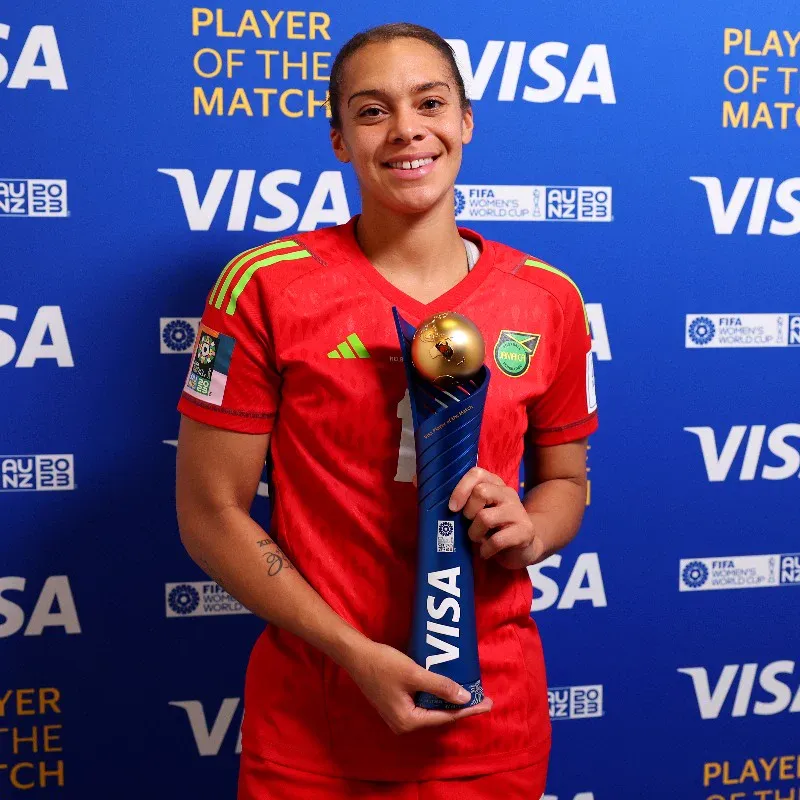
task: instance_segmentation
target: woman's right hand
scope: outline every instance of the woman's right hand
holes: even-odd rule
[[[452,723],[460,719],[490,711],[494,702],[487,697],[479,704],[461,709],[447,710],[431,710],[419,708],[415,705],[415,694],[420,691],[428,692],[448,702],[463,703],[469,701],[469,693],[453,680],[426,670],[403,653],[390,646],[368,640],[358,651],[347,666],[347,671],[369,701],[394,733],[401,734],[424,728]]]

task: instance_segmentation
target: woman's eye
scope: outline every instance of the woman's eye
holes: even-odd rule
[[[437,108],[443,105],[443,102],[437,99],[429,98],[423,102],[423,106],[427,109],[432,110]]]
[[[359,114],[359,116],[366,117],[375,117],[379,115],[382,111],[377,107],[369,107],[362,110]]]

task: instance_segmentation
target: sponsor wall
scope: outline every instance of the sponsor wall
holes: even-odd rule
[[[453,209],[459,222],[555,264],[580,284],[592,325],[601,429],[591,440],[585,525],[569,548],[528,570],[534,587],[532,611],[544,638],[554,736],[547,800],[645,798],[696,800],[799,800],[797,728],[800,717],[800,544],[798,534],[800,301],[796,271],[800,223],[800,179],[792,156],[800,128],[800,26],[790,2],[677,2],[636,13],[613,4],[404,5],[401,16],[436,28],[456,50],[475,108],[476,136],[466,152]],[[0,368],[4,414],[0,451],[0,796],[231,797],[235,789],[245,661],[262,624],[192,564],[179,542],[174,511],[175,408],[207,292],[231,255],[280,235],[343,222],[359,210],[355,182],[328,149],[325,89],[334,53],[356,31],[394,18],[377,4],[323,2],[290,10],[227,2],[219,9],[182,3],[64,7],[35,1],[0,10],[0,87],[5,121],[0,159]],[[267,526],[270,498],[264,481],[253,506],[253,517]]]

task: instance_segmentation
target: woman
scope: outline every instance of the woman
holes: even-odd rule
[[[250,610],[271,622],[254,647],[247,673],[239,798],[421,798],[538,797],[543,793],[551,735],[539,633],[529,615],[532,590],[526,568],[566,545],[578,531],[584,505],[586,437],[596,429],[588,324],[578,288],[557,269],[455,225],[453,192],[464,146],[472,139],[474,117],[450,48],[436,33],[418,26],[398,24],[378,27],[351,39],[337,56],[330,79],[331,141],[338,160],[352,163],[360,188],[363,212],[347,224],[291,237],[245,252],[228,263],[209,296],[183,396],[178,456],[177,505],[182,541],[196,562]],[[406,380],[391,313],[393,304],[412,325],[441,310],[459,311],[474,321],[495,351],[476,467],[454,489],[450,505],[467,516],[474,545],[476,615],[483,682],[487,697],[481,704],[451,711],[416,709],[413,697],[420,690],[463,705],[466,695],[458,684],[420,668],[404,654],[410,633],[416,547],[416,491],[410,433]],[[269,447],[272,518],[268,534],[248,514]],[[536,487],[521,501],[515,486],[525,440],[533,446]],[[516,360],[505,359],[503,345],[513,338]]]

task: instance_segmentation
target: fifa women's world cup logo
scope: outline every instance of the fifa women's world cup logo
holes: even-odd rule
[[[416,453],[419,537],[411,648],[410,656],[424,668],[454,680],[470,692],[469,706],[483,701],[475,621],[472,544],[467,534],[469,522],[461,512],[451,512],[447,506],[453,490],[465,473],[477,463],[478,443],[490,373],[484,364],[485,344],[479,329],[467,318],[454,312],[439,313],[422,322],[416,330],[392,308],[409,385]],[[427,692],[418,693],[415,704],[424,708],[460,708]]]

